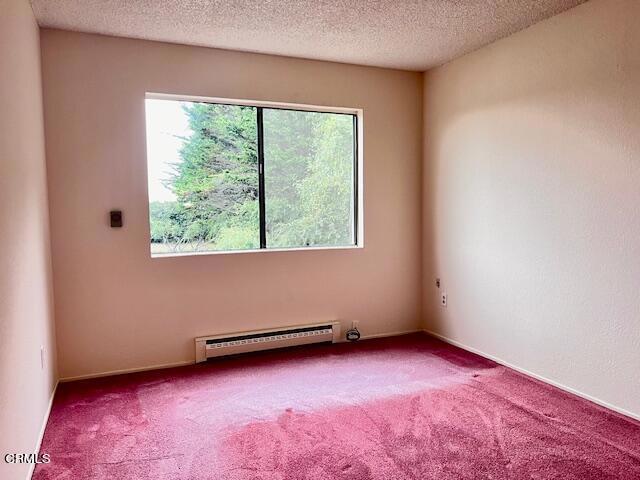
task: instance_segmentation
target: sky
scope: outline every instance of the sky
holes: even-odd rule
[[[188,125],[187,116],[182,109],[183,102],[168,100],[145,99],[146,113],[147,157],[149,201],[172,201],[176,199],[171,191],[163,186],[162,181],[168,179],[171,171],[171,164],[180,162],[179,150],[183,144],[179,136],[189,137],[192,133]]]

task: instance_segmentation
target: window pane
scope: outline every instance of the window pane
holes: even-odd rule
[[[272,109],[263,109],[266,228],[267,248],[303,247],[308,246],[341,246],[354,245],[354,115]]]
[[[259,248],[259,225],[257,139],[257,115],[255,107],[237,106],[165,100],[146,99],[148,169],[151,239],[151,254]]]

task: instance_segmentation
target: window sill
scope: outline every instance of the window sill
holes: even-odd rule
[[[354,250],[363,249],[365,245],[352,245],[350,246],[334,246],[312,247],[282,248],[253,249],[243,250],[204,251],[198,252],[182,252],[160,253],[151,253],[151,258],[153,259],[179,257],[214,255],[246,254],[261,253],[284,252],[320,251],[333,250]]]

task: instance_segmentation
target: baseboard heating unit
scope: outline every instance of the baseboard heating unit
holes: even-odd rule
[[[258,330],[195,338],[195,349],[196,363],[203,362],[209,358],[249,352],[273,349],[314,343],[329,342],[334,343],[340,341],[340,322],[332,322],[276,328],[264,330]]]

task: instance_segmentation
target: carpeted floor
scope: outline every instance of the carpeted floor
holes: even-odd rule
[[[350,344],[314,346],[226,359],[195,366],[60,384],[40,452],[50,454],[53,462],[37,466],[34,479],[209,479],[213,480],[376,479],[640,479],[640,423],[614,413],[477,356],[419,334]]]

